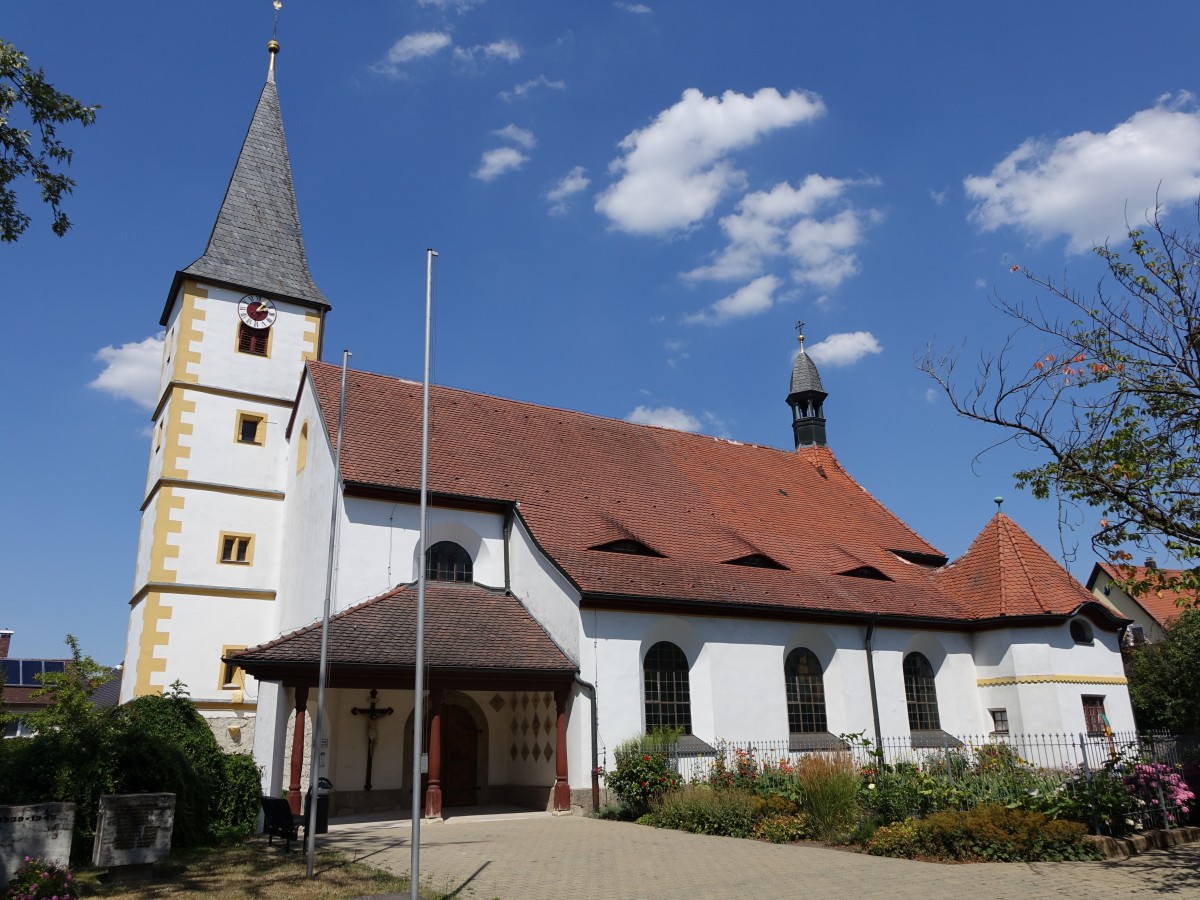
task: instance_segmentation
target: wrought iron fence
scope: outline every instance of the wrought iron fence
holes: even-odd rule
[[[1159,732],[1102,734],[993,734],[956,737],[940,731],[885,737],[880,744],[861,735],[816,741],[719,741],[713,752],[675,752],[676,767],[686,781],[701,782],[717,776],[750,780],[767,773],[774,777],[794,771],[807,756],[832,753],[850,755],[864,772],[864,783],[879,789],[880,800],[905,805],[906,814],[921,814],[944,809],[962,809],[985,803],[1030,807],[1089,820],[1096,833],[1116,833],[1143,828],[1171,828],[1186,819],[1192,808],[1179,773],[1183,762],[1196,758],[1200,739]]]

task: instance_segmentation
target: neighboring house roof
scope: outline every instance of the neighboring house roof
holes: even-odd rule
[[[558,674],[578,669],[513,595],[464,583],[428,582],[426,590],[424,665],[432,669]],[[327,656],[335,676],[349,674],[353,668],[377,670],[412,670],[415,664],[417,589],[407,584],[331,616]],[[228,658],[256,676],[267,677],[272,670],[315,667],[319,664],[321,623],[316,622],[267,643],[231,654]]]
[[[276,86],[271,79],[264,86],[204,254],[175,277],[160,324],[166,325],[182,277],[193,277],[231,287],[262,292],[324,309],[330,305],[310,275],[300,224]]]
[[[1094,600],[1006,517],[995,519],[961,562],[940,572],[943,556],[851,478],[827,447],[809,447],[793,452],[587,415],[436,386],[431,388],[430,491],[445,498],[479,499],[514,505],[541,548],[580,589],[585,604],[685,604],[768,614],[786,610],[834,616],[919,618],[953,625],[1018,615],[1067,616]],[[417,491],[420,477],[421,384],[353,370],[348,374],[342,474],[349,490]],[[336,440],[341,368],[315,361],[308,366],[332,445]],[[996,601],[986,580],[968,577],[976,568],[985,571],[993,557],[1010,588]],[[616,541],[634,541],[658,556],[597,550]],[[782,569],[732,564],[747,557],[766,557]],[[1032,600],[1019,597],[1022,582],[1042,578]]]
[[[1179,615],[1181,608],[1178,604],[1181,600],[1187,605],[1195,604],[1197,600],[1196,594],[1181,591],[1150,588],[1135,596],[1125,592],[1129,596],[1144,609],[1161,626],[1166,626]],[[1183,574],[1183,570],[1173,569],[1151,569],[1147,567],[1122,564],[1118,565],[1102,562],[1097,562],[1088,581],[1088,588],[1095,588],[1101,572],[1115,582],[1123,582],[1128,580],[1145,581],[1152,570],[1165,577],[1176,577]]]

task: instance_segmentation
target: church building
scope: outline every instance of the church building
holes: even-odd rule
[[[226,746],[254,752],[266,792],[298,803],[307,783],[331,526],[339,549],[329,634],[328,686],[317,773],[333,781],[332,813],[410,807],[412,734],[419,726],[429,758],[424,810],[435,819],[445,806],[509,803],[564,812],[591,804],[595,772],[627,738],[661,726],[682,729],[681,753],[707,754],[719,740],[786,742],[796,753],[838,748],[841,734],[860,733],[940,747],[951,736],[1134,728],[1119,650],[1125,619],[1087,592],[1011,519],[997,512],[962,557],[952,562],[880,503],[841,466],[827,439],[827,392],[802,340],[779,416],[782,434],[790,426],[795,450],[745,444],[436,386],[432,388],[427,552],[420,554],[421,384],[383,374],[348,372],[339,484],[335,464],[342,372],[320,359],[328,301],[309,274],[272,66],[203,255],[173,277],[160,320],[166,335],[130,612],[122,700],[184,685]],[[425,720],[414,724],[417,578],[426,571]]]

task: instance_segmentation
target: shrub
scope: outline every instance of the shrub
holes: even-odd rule
[[[73,883],[73,876],[70,869],[40,858],[33,858],[26,856],[22,865],[17,871],[2,896],[6,900],[73,900],[77,897]]]
[[[873,855],[969,861],[1020,861],[1097,859],[1100,855],[1098,849],[1086,841],[1086,827],[1079,823],[1049,819],[1041,813],[992,805],[984,805],[965,811],[946,811],[921,819],[914,819],[877,829],[865,847]]]
[[[751,834],[753,838],[773,843],[790,843],[804,839],[807,835],[804,816],[799,813],[789,815],[769,815],[759,821],[754,827]]]
[[[605,783],[635,819],[646,813],[654,800],[679,787],[681,780],[673,764],[671,751],[674,743],[670,735],[653,734],[629,739],[617,747],[614,753],[616,764],[615,770],[604,774]]]
[[[750,836],[765,807],[765,802],[748,792],[735,789],[715,790],[705,785],[689,785],[660,797],[644,820],[646,824],[695,833],[740,837]]]
[[[855,826],[860,816],[859,798],[860,784],[860,771],[849,753],[808,755],[795,766],[795,779],[800,789],[801,801],[809,833],[818,840],[829,841],[843,840]]]
[[[209,831],[215,840],[226,842],[237,841],[252,833],[256,824],[260,805],[259,798],[261,791],[261,771],[250,755],[241,753],[227,753],[222,755],[222,782],[217,795],[216,817]]]

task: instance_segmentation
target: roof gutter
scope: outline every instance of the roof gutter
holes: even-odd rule
[[[574,679],[576,684],[580,686],[589,697],[591,710],[591,773],[592,807],[593,812],[597,812],[600,808],[599,799],[599,780],[600,774],[598,740],[598,704],[596,687],[575,674]]]

